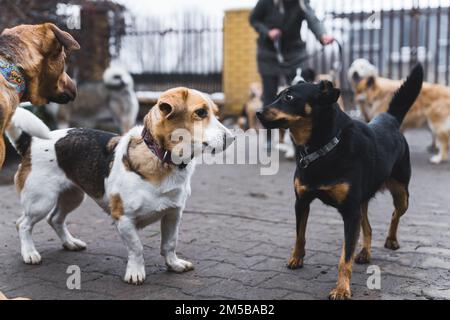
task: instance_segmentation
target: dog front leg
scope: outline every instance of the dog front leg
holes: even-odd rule
[[[181,209],[174,209],[165,214],[161,220],[161,255],[165,258],[165,262],[169,270],[179,273],[186,272],[194,269],[193,263],[178,258],[176,254],[176,247],[178,239],[179,226],[181,221],[182,211]]]
[[[2,168],[5,158],[6,150],[5,141],[4,143],[4,139],[1,135],[0,138],[0,169]],[[4,134],[2,133],[1,133],[2,135]]]
[[[338,268],[338,279],[336,288],[331,291],[329,297],[332,300],[345,300],[351,298],[351,294],[350,283],[352,274],[352,270],[354,258],[354,254],[359,235],[361,216],[361,210],[359,207],[358,209],[348,210],[342,213],[344,221],[344,228],[345,240]]]
[[[128,259],[126,273],[124,279],[125,282],[132,284],[138,285],[143,283],[146,277],[145,269],[145,265],[143,255],[143,247],[136,229],[135,223],[131,219],[124,215],[123,214],[117,222],[116,226],[126,247],[128,251]]]
[[[305,244],[306,242],[305,237],[307,222],[309,214],[310,208],[310,204],[299,198],[297,198],[295,206],[296,220],[296,239],[295,246],[293,250],[290,258],[288,262],[288,269],[297,269],[303,267],[303,261],[305,254]]]

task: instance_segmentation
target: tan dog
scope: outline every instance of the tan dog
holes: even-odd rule
[[[247,101],[244,105],[243,112],[242,116],[238,119],[238,124],[241,129],[257,129],[257,124],[258,122],[256,116],[256,110],[262,107],[262,93],[263,91],[261,83],[255,82],[250,84],[249,93],[249,97]]]
[[[1,88],[0,99],[0,168],[4,161],[5,155],[5,146],[3,135],[17,106],[22,102],[28,101],[37,106],[47,104],[49,101],[64,104],[76,98],[76,85],[64,70],[65,66],[66,52],[79,49],[80,47],[76,40],[68,33],[61,30],[53,24],[47,23],[39,25],[22,25],[9,29],[5,29],[0,36],[0,64],[3,69],[13,71],[0,74],[0,84]]]
[[[439,155],[435,156],[430,159],[431,162],[437,164],[447,160],[447,153],[449,142],[449,136],[445,131],[447,127],[446,120],[446,115],[450,113],[450,88],[438,84],[424,83],[420,94],[410,110],[407,114],[401,127],[402,132],[407,129],[420,128],[427,124],[431,130],[433,135],[433,141],[432,148],[434,148],[436,138],[439,151]],[[379,114],[387,111],[389,103],[396,89],[402,82],[383,78],[369,77],[358,82],[355,89],[355,99],[361,109],[362,114],[365,115],[366,121],[369,121]]]
[[[436,140],[439,153],[431,158],[430,162],[437,164],[448,161],[448,156],[450,140],[450,98],[443,98],[433,103],[425,112],[427,118],[428,124],[434,135]]]
[[[356,86],[355,91],[355,99],[362,109],[362,113],[367,115],[369,121],[379,114],[387,111],[389,103],[396,89],[400,86],[402,82],[383,78],[369,77],[361,80]],[[428,110],[433,103],[444,98],[450,98],[450,92],[449,88],[438,84],[424,83],[420,94],[413,106],[406,116],[402,126],[402,130],[422,127],[428,120],[426,115]]]

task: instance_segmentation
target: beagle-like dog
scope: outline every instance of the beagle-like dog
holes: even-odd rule
[[[169,269],[176,272],[185,272],[193,269],[193,263],[178,258],[175,252],[182,213],[191,190],[190,183],[197,157],[206,151],[222,151],[234,141],[232,133],[218,121],[214,113],[216,107],[211,99],[198,91],[185,88],[176,88],[163,93],[156,104],[145,117],[143,126],[136,126],[123,136],[90,129],[66,129],[51,132],[49,141],[30,136],[19,128],[11,127],[7,135],[23,158],[15,180],[24,212],[17,222],[23,260],[28,264],[37,264],[41,262],[41,258],[34,245],[31,234],[34,225],[45,217],[56,232],[67,250],[85,250],[86,244],[72,236],[65,223],[66,216],[81,204],[86,194],[96,201],[113,219],[128,251],[128,262],[124,280],[129,283],[140,284],[146,279],[142,244],[136,231],[161,219],[161,252]],[[21,113],[29,113],[23,109],[17,109]]]
[[[8,299],[1,291],[0,294],[0,301],[13,300],[30,300],[26,298],[20,298],[22,297],[12,299]]]
[[[66,52],[80,49],[79,44],[70,34],[59,29],[56,25],[49,23],[37,25],[22,25],[4,30],[0,36],[0,168],[4,161],[5,155],[5,146],[3,135],[17,106],[22,102],[28,101],[37,106],[46,104],[50,101],[63,104],[67,103],[76,97],[76,85],[64,70],[65,64]],[[30,131],[29,134],[38,136],[42,138],[47,138],[47,131]]]

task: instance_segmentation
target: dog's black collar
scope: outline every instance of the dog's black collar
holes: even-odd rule
[[[322,157],[323,157],[333,150],[339,143],[340,141],[340,131],[331,141],[321,148],[314,152],[310,153],[308,153],[308,148],[306,147],[301,149],[300,152],[300,158],[299,165],[302,169],[306,169],[311,163]]]
[[[172,161],[171,152],[168,150],[163,149],[165,148],[160,147],[148,129],[144,127],[144,128],[142,132],[142,138],[144,142],[149,149],[151,151],[158,157],[163,164],[166,163],[170,165],[174,165],[181,169],[184,169],[187,165],[184,163],[177,165]]]

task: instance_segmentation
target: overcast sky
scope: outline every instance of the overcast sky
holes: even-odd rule
[[[249,8],[255,5],[258,0],[115,0],[126,5],[133,12],[138,15],[163,15],[178,12],[184,8],[196,8],[212,14],[222,14],[226,9],[243,8]],[[399,8],[404,2],[408,7],[417,0],[336,0],[332,1],[328,0],[311,0],[312,7],[325,7],[329,10],[334,9],[338,11],[343,10],[347,11],[352,7],[354,11],[363,9],[368,10],[379,9],[383,6],[384,9]],[[421,5],[425,6],[429,4],[434,7],[440,3],[443,6],[450,6],[450,0],[418,0]],[[335,8],[329,8],[330,4],[335,6]]]
[[[145,12],[153,14],[161,13],[162,14],[172,13],[181,8],[195,7],[208,12],[220,14],[226,9],[237,8],[248,8],[253,6],[258,0],[117,0],[117,2],[124,4],[137,14],[145,14]]]

